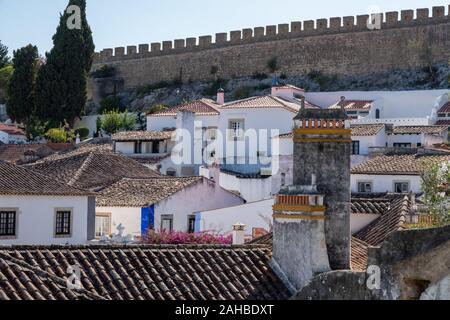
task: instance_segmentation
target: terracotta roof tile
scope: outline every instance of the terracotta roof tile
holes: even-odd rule
[[[108,207],[112,206],[117,207],[142,207],[149,206],[162,200],[191,185],[202,180],[202,177],[190,177],[186,178],[170,178],[136,179],[123,179],[115,183],[100,191],[96,201],[96,206],[101,206]]]
[[[439,109],[438,113],[450,113],[450,101],[446,103]]]
[[[183,111],[190,111],[195,113],[198,115],[219,115],[219,105],[212,100],[206,99],[200,99],[180,105],[168,108],[159,112],[153,114],[149,114],[149,116],[176,116],[178,112]]]
[[[413,154],[401,155],[391,154],[393,155],[386,154],[388,155],[381,155],[367,161],[351,169],[351,174],[369,174],[388,175],[386,174],[395,175],[419,175],[423,167],[423,161],[445,162],[450,160],[450,155],[429,155],[425,154],[421,155]]]
[[[34,154],[38,157],[45,157],[52,154],[60,149],[64,149],[71,148],[72,144],[4,144],[0,146],[0,160],[11,163],[15,163],[19,164],[23,159],[25,154],[30,152]]]
[[[405,223],[407,215],[411,214],[411,203],[408,195],[390,195],[392,200],[387,211],[379,218],[354,235],[357,238],[373,246],[377,246],[381,245],[387,236],[392,233],[403,229],[403,224]]]
[[[351,242],[351,259],[350,263],[351,265],[351,269],[354,271],[362,272],[366,272],[367,268],[368,258],[368,251],[369,245],[363,241],[358,239],[354,237],[352,237]]]
[[[372,105],[373,101],[371,100],[343,100],[345,101],[340,101],[336,103],[329,107],[331,109],[339,109],[343,106],[346,111],[359,111],[357,110],[364,111],[369,111]]]
[[[220,108],[225,109],[233,109],[248,108],[252,109],[257,108],[282,108],[290,111],[296,113],[300,110],[300,103],[296,103],[288,101],[282,98],[269,95],[264,96],[259,96],[231,102],[225,104]],[[318,107],[308,102],[305,102],[305,107],[308,109],[316,109],[320,107]]]
[[[80,154],[74,153],[70,153],[62,156],[44,160],[31,165],[27,165],[26,167],[42,174],[76,187],[84,189],[97,190],[110,185],[124,178],[148,178],[161,176],[160,174],[131,159],[121,155],[108,152],[102,152],[88,151]]]
[[[164,140],[171,139],[174,133],[173,131],[130,131],[126,132],[120,132],[112,135],[112,141],[145,141]]]
[[[450,120],[438,120],[435,125],[442,126],[450,126]]]
[[[370,136],[378,134],[385,126],[384,124],[364,124],[360,125],[351,125],[352,135],[353,136]]]
[[[382,198],[375,199],[371,198],[365,198],[366,195],[362,195],[362,198],[356,198],[352,195],[351,208],[351,212],[354,214],[377,214],[381,215],[385,213],[388,209],[390,205],[391,201],[390,199]]]
[[[2,131],[10,135],[16,135],[25,136],[25,132],[21,129],[14,125],[9,125],[1,123],[0,124],[0,131]]]
[[[165,245],[163,246],[134,246],[40,247],[21,247],[0,249],[0,255],[6,261],[14,259],[48,272],[52,275],[65,280],[67,276],[66,271],[68,265],[79,265],[81,270],[81,282],[85,292],[89,292],[91,298],[101,297],[105,299],[124,300],[284,300],[290,297],[289,291],[271,269],[269,264],[271,259],[271,249],[267,246],[225,246],[203,245]],[[11,286],[16,284],[16,277],[0,280],[0,297]],[[14,300],[19,298],[9,292],[9,298]],[[35,291],[33,287],[26,287],[25,292]],[[39,286],[38,289],[45,291],[45,287]],[[58,288],[53,288],[54,293],[58,292]],[[67,296],[55,295],[63,299]],[[32,295],[29,299],[37,299]]]
[[[441,134],[444,132],[448,131],[448,126],[397,126],[393,128],[393,134],[423,134],[421,133],[428,134]]]
[[[15,165],[1,161],[0,162],[0,175],[1,179],[0,190],[0,194],[5,195],[34,195],[69,196],[84,196],[91,195],[90,192],[69,186],[62,182],[50,178],[23,167],[19,167]]]

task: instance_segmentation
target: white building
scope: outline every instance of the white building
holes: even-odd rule
[[[204,210],[210,210],[244,204],[244,199],[226,190],[221,188],[212,181],[201,177],[191,177],[189,178],[160,178],[138,179],[124,179],[101,190],[97,198],[96,214],[97,218],[97,236],[108,235],[120,224],[125,228],[123,233],[139,237],[146,234],[149,229],[160,230],[190,232],[195,232],[195,213]]]
[[[9,125],[1,123],[0,124],[0,142],[6,144],[10,144],[25,143],[27,140],[25,132],[16,126],[14,125]]]
[[[401,193],[407,193],[412,192],[417,194],[422,192],[421,185],[421,173],[423,169],[423,161],[450,162],[450,155],[426,154],[390,154],[377,156],[353,168],[351,172],[351,191],[354,193],[382,193],[386,192]]]
[[[74,245],[85,244],[94,238],[95,208],[95,199],[92,193],[72,187],[34,172],[30,170],[0,161],[0,245],[59,245],[70,244]]]

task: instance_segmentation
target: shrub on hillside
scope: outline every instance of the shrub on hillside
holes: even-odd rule
[[[233,93],[233,98],[236,100],[244,99],[250,97],[252,91],[251,87],[247,86],[241,86],[237,88],[236,88],[234,92]]]
[[[116,71],[115,67],[107,65],[102,65],[96,70],[94,71],[89,75],[93,78],[105,78],[114,77],[116,73]]]

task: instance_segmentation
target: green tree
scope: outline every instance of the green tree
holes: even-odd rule
[[[22,123],[26,122],[29,117],[35,112],[34,95],[34,88],[38,63],[38,51],[37,47],[30,44],[30,45],[14,51],[13,63],[14,71],[9,82],[7,94],[8,98],[7,103],[7,112],[9,117],[14,121]]]
[[[445,225],[450,223],[450,162],[438,163],[434,161],[425,161],[422,163],[423,169],[421,175],[421,186],[424,193],[424,203],[429,213],[433,218],[434,225],[440,226]]]
[[[0,69],[0,104],[5,103],[7,98],[7,94],[9,82],[11,77],[13,73],[13,67],[12,65],[8,65]]]
[[[29,141],[34,141],[39,138],[43,136],[44,136],[47,124],[42,122],[34,116],[30,116],[27,120],[25,124],[25,128],[26,136]]]
[[[1,43],[1,39],[0,41],[0,69],[1,69],[8,65],[10,60],[8,56],[8,47],[7,47]]]
[[[109,111],[105,112],[102,120],[101,121],[101,128],[106,134],[111,135],[118,132],[123,131],[131,131],[135,129],[137,119],[135,115],[129,115],[127,111],[121,113],[117,110],[112,110],[114,111]]]
[[[72,126],[75,119],[81,116],[85,106],[87,93],[86,89],[87,81],[87,75],[91,68],[94,50],[91,31],[87,21],[85,12],[86,6],[86,0],[69,0],[68,7],[74,5],[79,7],[81,11],[81,28],[69,28],[74,13],[65,11],[60,17],[60,22],[53,39],[54,46],[50,52],[46,54],[46,63],[40,70],[36,83],[36,103],[38,115],[41,119],[48,120],[55,124],[62,124],[66,119]]]

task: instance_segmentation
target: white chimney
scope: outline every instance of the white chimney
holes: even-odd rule
[[[225,94],[223,89],[221,88],[220,88],[217,93],[217,103],[221,105],[223,105],[225,102]]]
[[[233,225],[233,245],[241,245],[245,244],[245,239],[246,225],[239,222]]]

